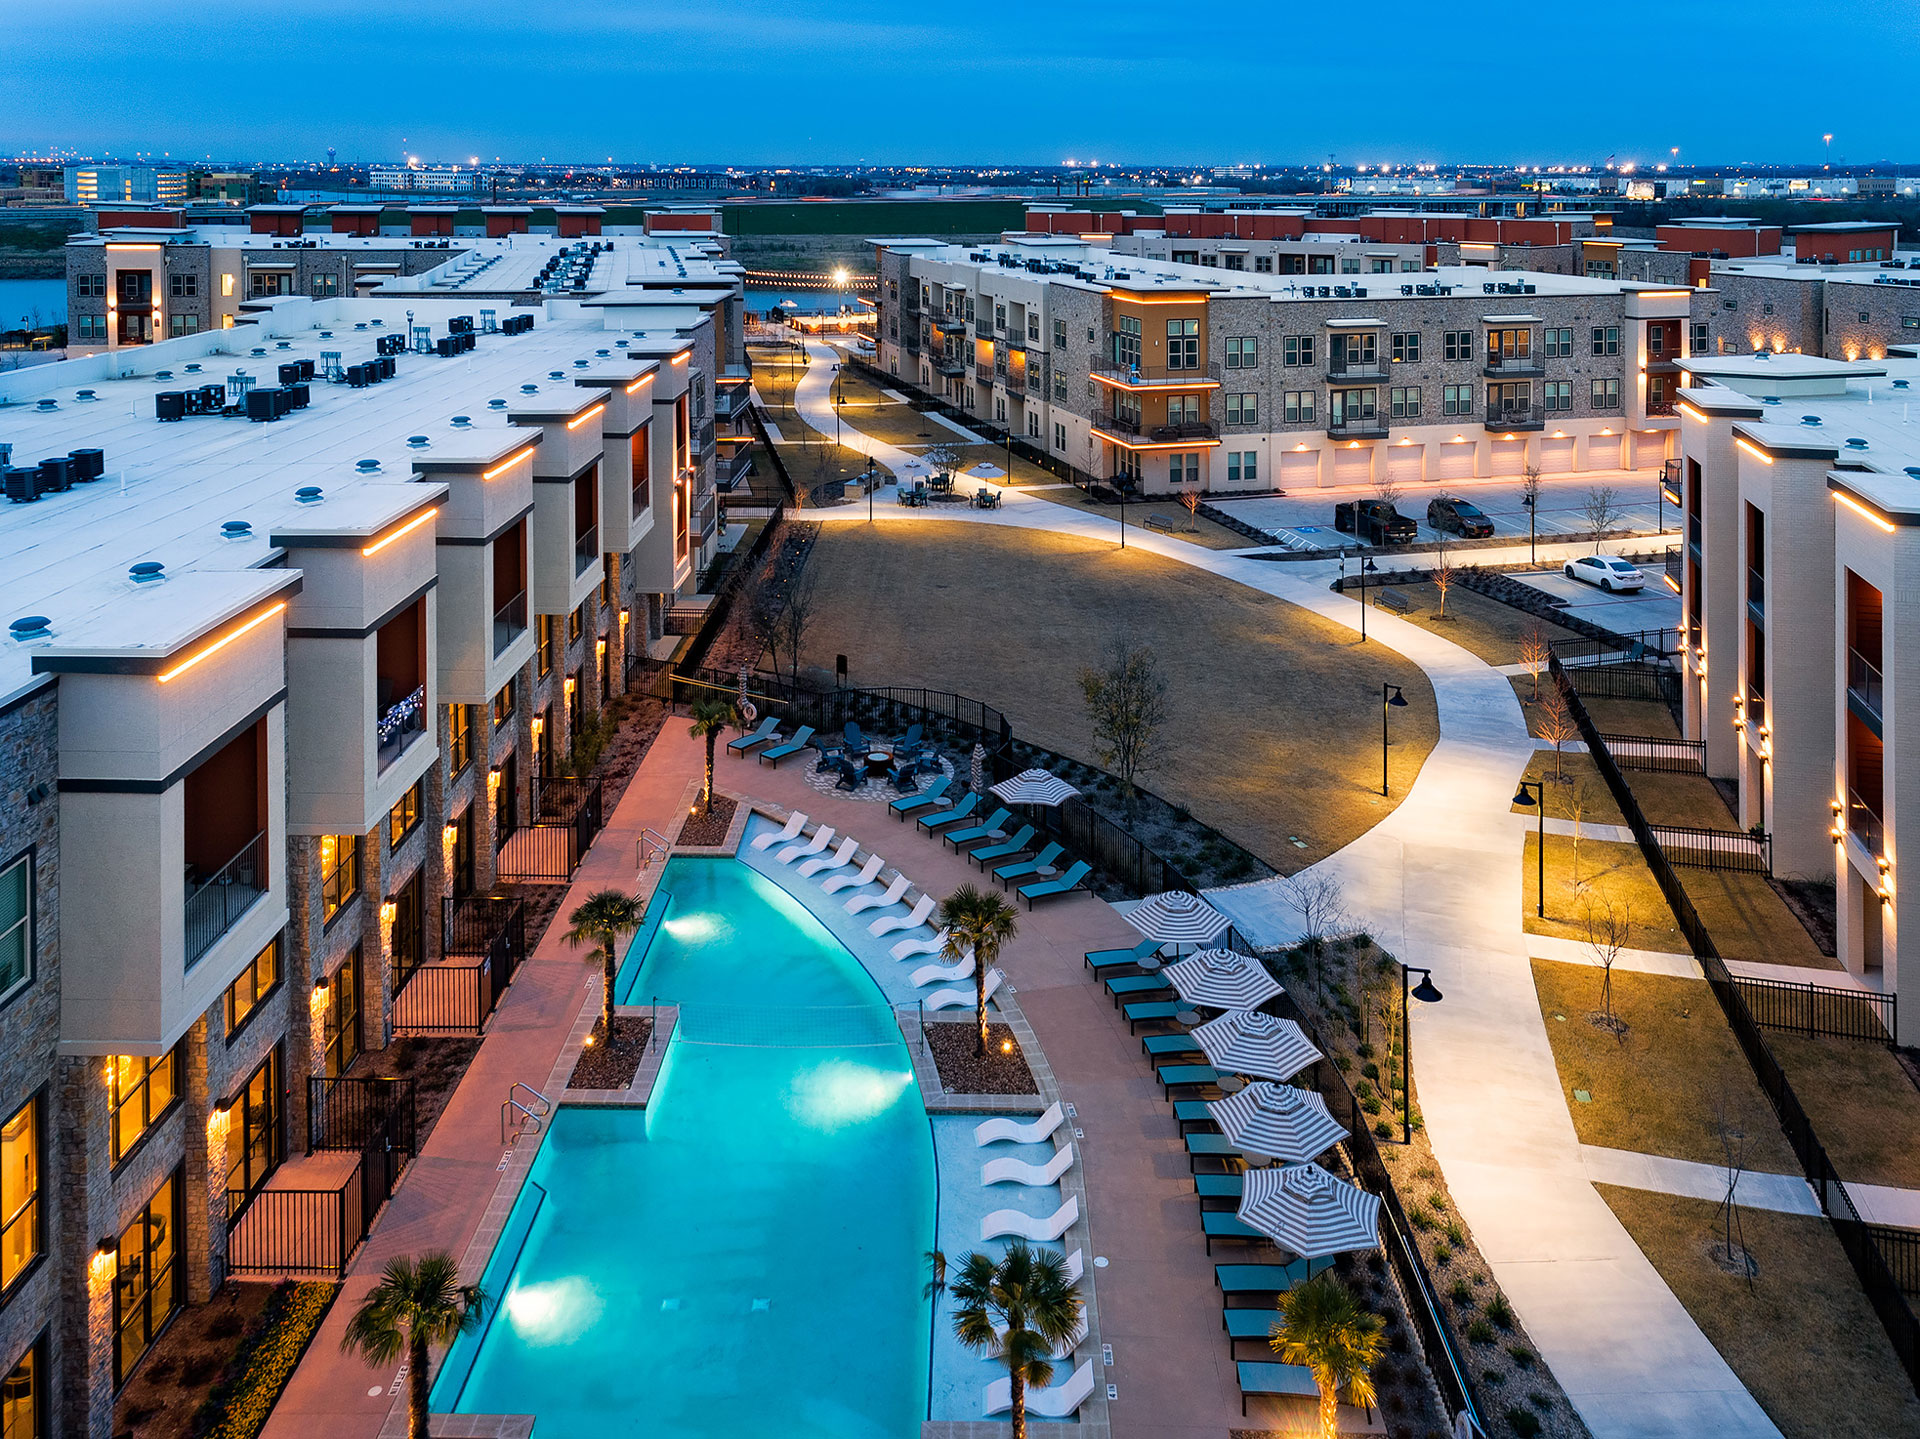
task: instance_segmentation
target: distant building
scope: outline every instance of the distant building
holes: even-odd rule
[[[190,197],[190,181],[187,173],[142,166],[109,165],[68,167],[64,173],[64,194],[67,202],[88,206],[103,204],[139,203],[184,204]]]
[[[375,191],[424,191],[442,193],[476,193],[481,183],[481,173],[478,169],[456,166],[370,166],[368,173],[368,187]]]
[[[262,182],[251,172],[218,172],[194,171],[190,174],[190,199],[196,202],[224,203],[244,206],[269,202],[276,198],[277,192],[274,186]]]

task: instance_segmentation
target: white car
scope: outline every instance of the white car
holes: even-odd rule
[[[1617,557],[1601,555],[1589,555],[1568,563],[1563,567],[1567,577],[1589,583],[1609,592],[1641,590],[1646,582],[1645,574],[1632,564]]]

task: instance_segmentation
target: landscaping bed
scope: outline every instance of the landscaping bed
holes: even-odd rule
[[[687,846],[710,848],[724,844],[737,808],[736,801],[731,797],[716,793],[709,808],[699,808],[684,821],[678,837],[678,843]]]
[[[631,1086],[651,1039],[654,1023],[650,1017],[615,1015],[611,1042],[607,1039],[598,1020],[569,1077],[568,1089],[624,1090]]]
[[[938,1022],[924,1025],[927,1046],[934,1059],[943,1090],[955,1094],[1037,1094],[1037,1087],[1022,1051],[1009,1026],[990,1022],[986,1055],[975,1055],[977,1030],[971,1020],[963,1022]]]
[[[398,1037],[384,1049],[362,1054],[347,1071],[351,1078],[406,1078],[414,1081],[416,1110],[416,1153],[423,1149],[434,1125],[481,1045],[480,1037]],[[530,949],[534,942],[530,931],[528,941]]]
[[[1450,640],[1491,665],[1500,666],[1521,663],[1521,643],[1531,633],[1537,632],[1547,644],[1573,638],[1573,633],[1461,585],[1457,578],[1448,591],[1445,617],[1441,616],[1439,590],[1431,581],[1395,585],[1395,593],[1410,603],[1410,610],[1400,618]],[[1357,586],[1347,586],[1358,596]],[[1368,587],[1371,604],[1373,586]]]

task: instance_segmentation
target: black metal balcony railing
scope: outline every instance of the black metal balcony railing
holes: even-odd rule
[[[968,367],[967,362],[962,358],[944,355],[936,359],[934,369],[941,375],[951,377],[958,377],[964,374]]]
[[[715,423],[710,418],[700,428],[697,435],[697,453],[703,457],[712,453],[717,444],[717,432]]]
[[[248,841],[234,857],[208,876],[188,875],[184,908],[185,964],[190,969],[266,891],[266,836],[263,831]]]
[[[425,693],[422,685],[386,709],[376,721],[376,745],[379,769],[385,770],[425,728]]]
[[[493,619],[493,655],[497,658],[528,626],[527,593],[523,590],[497,609]]]
[[[1188,420],[1154,427],[1151,437],[1156,441],[1174,441],[1188,439],[1210,439],[1216,437],[1216,428],[1212,422],[1203,420]]]
[[[746,410],[750,399],[750,391],[745,385],[729,385],[716,389],[714,401],[714,415],[721,419],[730,419]]]
[[[574,548],[575,556],[575,575],[580,575],[599,559],[598,529],[596,524],[577,536]]]
[[[1544,355],[1487,355],[1483,369],[1484,375],[1497,378],[1538,376],[1545,373]]]
[[[1876,722],[1883,718],[1883,680],[1880,668],[1856,650],[1849,649],[1847,687],[1849,698],[1867,710]]]
[[[1884,851],[1884,827],[1878,802],[1871,803],[1850,787],[1847,798],[1848,832],[1872,854],[1878,856]]]
[[[1385,354],[1377,353],[1371,358],[1350,359],[1342,355],[1332,354],[1328,356],[1326,373],[1331,380],[1383,379],[1388,376],[1389,360]]]
[[[1749,685],[1742,713],[1747,724],[1752,732],[1757,735],[1759,730],[1767,726],[1767,702],[1764,694]]]
[[[1143,432],[1139,419],[1118,413],[1097,415],[1093,422],[1096,427],[1117,433],[1138,436]]]
[[[1338,419],[1329,417],[1325,432],[1332,438],[1385,438],[1388,433],[1388,418],[1381,414],[1362,416],[1349,413]]]
[[[1676,593],[1681,591],[1683,583],[1683,564],[1679,546],[1669,546],[1664,553],[1664,572],[1669,585]]]
[[[1703,527],[1701,517],[1697,514],[1687,514],[1687,536],[1688,544],[1697,554],[1701,547]]]
[[[1543,429],[1545,424],[1544,412],[1528,406],[1490,406],[1486,412],[1485,427],[1489,430],[1509,431]]]

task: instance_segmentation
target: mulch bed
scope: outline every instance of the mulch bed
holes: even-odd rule
[[[568,1088],[624,1090],[632,1084],[652,1034],[653,1022],[649,1017],[615,1016],[612,1043],[605,1042],[600,1022],[596,1022],[589,1046],[582,1051],[568,1082]]]
[[[137,1435],[141,1439],[187,1439],[196,1432],[195,1417],[215,1385],[236,1356],[249,1330],[261,1319],[275,1286],[262,1282],[231,1281],[207,1303],[184,1307],[122,1390],[116,1404],[113,1434],[118,1438]]]
[[[988,1053],[983,1057],[974,1055],[976,1031],[972,1021],[931,1023],[924,1029],[944,1090],[956,1094],[1037,1094],[1037,1087],[1022,1051],[1009,1026],[1002,1024],[989,1024]]]
[[[482,1043],[478,1037],[442,1036],[398,1037],[384,1049],[361,1054],[347,1071],[351,1077],[410,1078],[415,1082],[416,1118],[416,1144],[423,1149],[435,1123]]]
[[[692,813],[683,826],[679,838],[679,844],[700,847],[714,847],[722,845],[725,841],[737,808],[736,800],[716,793],[709,811]]]

